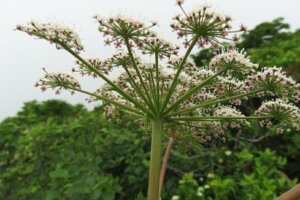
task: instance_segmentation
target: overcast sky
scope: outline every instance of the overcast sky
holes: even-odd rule
[[[0,89],[1,93],[0,98],[0,120],[8,116],[14,115],[21,107],[23,102],[35,99],[42,100],[57,98],[66,100],[72,103],[84,103],[85,95],[80,95],[70,96],[67,92],[57,97],[51,90],[43,93],[38,89],[33,87],[35,81],[43,75],[41,68],[46,67],[48,71],[70,72],[74,61],[72,57],[63,51],[58,51],[51,45],[44,41],[35,39],[23,33],[14,31],[13,30],[16,24],[21,24],[33,19],[41,21],[46,21],[53,20],[75,28],[80,35],[86,48],[84,55],[105,57],[110,55],[114,49],[103,46],[101,35],[97,31],[97,25],[91,17],[95,14],[99,14],[103,16],[112,16],[120,13],[146,20],[157,20],[161,26],[157,29],[162,37],[171,41],[176,42],[176,38],[170,30],[168,25],[172,17],[179,12],[174,0],[0,0]],[[234,19],[236,24],[244,23],[251,28],[259,23],[273,19],[282,16],[292,25],[292,29],[300,28],[300,0],[211,0],[207,1],[197,0],[186,0],[185,6],[187,10],[199,4],[207,2],[217,7],[226,14],[230,14]],[[99,80],[88,80],[84,82],[84,86],[91,88],[96,88],[99,84]]]

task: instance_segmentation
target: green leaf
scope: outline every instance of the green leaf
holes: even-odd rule
[[[55,170],[50,172],[49,174],[52,179],[59,178],[64,178],[69,176],[67,175],[69,175],[67,170],[61,169],[57,169]]]

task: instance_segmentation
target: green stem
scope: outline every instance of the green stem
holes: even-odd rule
[[[78,88],[69,87],[69,89],[83,93],[88,95],[93,96],[99,99],[100,100],[106,101],[114,105],[119,107],[121,109],[135,113],[135,115],[138,115],[139,117],[143,117],[143,113],[139,112],[139,111],[134,109],[130,107],[120,103],[116,101],[114,101],[106,97],[92,93]]]
[[[155,111],[155,109],[151,98],[148,92],[148,88],[147,88],[140,72],[138,68],[137,64],[133,55],[131,47],[129,43],[129,41],[126,37],[124,40],[124,41],[128,51],[129,56],[132,62],[134,68],[140,81],[141,85],[145,92],[146,96],[148,99],[150,108],[154,111]]]
[[[107,83],[118,93],[126,99],[134,104],[146,113],[150,115],[151,117],[152,113],[148,111],[148,110],[145,106],[141,104],[137,101],[130,95],[128,94],[116,85],[106,77],[102,74],[96,69],[88,62],[82,58],[82,57],[67,46],[63,43],[57,41],[53,41],[60,45],[68,52],[80,61],[90,70],[96,74],[103,80]]]
[[[183,58],[176,72],[175,76],[173,80],[170,88],[163,102],[163,105],[161,111],[164,111],[175,89],[177,84],[178,84],[178,78],[180,74],[183,69],[187,59],[196,43],[197,43],[199,36],[195,36],[192,41]]]
[[[152,122],[152,141],[151,145],[150,166],[149,174],[148,189],[148,195],[147,200],[159,200],[159,178],[160,174],[161,154],[162,137],[163,127],[163,123],[162,119],[158,118],[159,119],[153,119]]]
[[[188,91],[181,97],[172,105],[166,110],[164,114],[166,115],[167,114],[174,108],[181,103],[190,97],[197,92],[202,88],[208,84],[214,79],[225,71],[226,70],[223,70],[206,79],[198,85],[194,87]]]
[[[159,61],[158,54],[156,51],[155,56],[155,64],[156,78],[156,82],[157,98],[157,110],[159,113],[160,101],[160,87],[159,80],[160,82],[159,72],[160,74],[159,69],[159,63],[158,65]]]

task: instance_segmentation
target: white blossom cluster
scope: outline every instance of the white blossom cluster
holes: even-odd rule
[[[221,106],[215,110],[213,116],[226,117],[242,117],[240,118],[246,117],[245,115],[240,112],[240,111],[233,107],[227,106]],[[247,120],[243,119],[227,119],[229,120],[222,121],[222,122],[225,127],[236,128],[241,128],[243,125],[248,124]]]
[[[178,53],[179,48],[178,46],[174,46],[170,43],[164,40],[163,40],[156,37],[148,39],[143,40],[143,41],[142,45],[139,46],[142,51],[143,54],[155,54],[159,55],[160,59],[164,58],[165,57],[169,58],[173,55],[177,55]]]
[[[264,90],[257,94],[261,96],[265,95],[278,96],[283,98],[287,98],[292,95],[295,95],[295,99],[297,95],[297,89],[298,87],[296,82],[290,77],[289,78],[283,70],[282,72],[282,68],[275,67],[269,68],[265,67],[259,72],[253,75],[248,76],[245,81],[245,90],[247,91],[251,91],[260,88]]]
[[[43,92],[48,88],[56,90],[56,94],[60,94],[61,90],[63,89],[67,90],[71,92],[73,95],[76,89],[80,89],[80,85],[78,81],[75,78],[68,74],[62,73],[49,73],[45,71],[46,73],[43,78],[39,79],[36,83],[35,85],[36,87],[40,87]]]
[[[213,58],[209,64],[209,67],[213,68],[217,71],[227,70],[226,71],[226,73],[230,75],[234,75],[235,77],[239,77],[241,74],[243,79],[245,77],[242,75],[247,75],[254,72],[259,67],[258,65],[251,62],[249,57],[247,57],[246,52],[242,51],[238,51],[237,49],[222,49],[220,54],[218,54]]]
[[[197,73],[199,71],[199,67],[197,67],[193,61],[194,60],[188,59],[187,59],[184,66],[183,71],[184,72],[188,75],[191,76],[198,76],[194,73]],[[172,57],[174,58],[169,59],[167,67],[173,70],[177,70],[180,65],[181,61],[182,63],[182,58],[176,57]]]
[[[37,37],[45,39],[51,42],[51,43],[55,43],[57,49],[61,49],[62,48],[61,44],[66,45],[71,49],[78,53],[83,50],[83,45],[82,47],[81,41],[78,35],[71,28],[55,23],[41,23],[33,21],[32,21],[25,25],[17,25],[16,28],[18,30],[23,31],[29,34],[29,35],[33,35]]]
[[[120,16],[108,18],[104,18],[98,15],[97,15],[93,17],[99,24],[98,30],[102,33],[103,33],[103,37],[105,38],[105,44],[109,45],[111,44],[115,45],[116,48],[120,48],[126,42],[124,38],[128,39],[128,42],[132,42],[129,44],[134,45],[134,44],[138,47],[140,47],[144,45],[143,40],[156,37],[156,34],[148,30],[157,24],[154,22],[149,26],[148,27],[143,23],[135,19],[133,19],[126,17]]]
[[[89,58],[85,60],[90,64],[98,71],[107,75],[110,71],[110,66],[106,65],[105,65],[104,61],[98,58]],[[95,73],[95,72],[90,71],[85,65],[85,64],[78,60],[76,60],[75,65],[76,63],[76,68],[74,68],[73,67],[72,72],[79,72],[82,76],[87,75],[91,76],[95,78],[98,76]]]
[[[293,99],[294,101],[299,103],[300,101],[300,84],[299,83],[297,84],[296,85],[295,89],[296,91],[293,96]]]
[[[279,133],[283,133],[285,128],[291,127],[296,129],[296,130],[300,131],[300,112],[299,108],[292,104],[287,102],[287,101],[281,99],[277,99],[275,100],[267,101],[263,103],[259,109],[255,112],[255,115],[260,116],[274,116],[270,119],[265,119],[260,122],[261,126],[271,127],[273,125],[279,125],[279,128],[277,128],[277,132]]]
[[[184,44],[186,48],[191,43],[192,39],[196,34],[202,36],[197,40],[197,44],[201,47],[211,44],[214,48],[219,48],[222,41],[226,40],[235,41],[239,41],[239,35],[233,34],[239,31],[231,31],[232,27],[229,23],[232,21],[231,17],[221,15],[217,12],[213,11],[208,5],[204,5],[197,9],[187,14],[182,7],[183,1],[178,1],[177,3],[183,11],[183,15],[178,15],[174,17],[174,23],[171,24],[171,28],[177,33],[178,38],[184,38]],[[231,37],[228,35],[234,35]]]

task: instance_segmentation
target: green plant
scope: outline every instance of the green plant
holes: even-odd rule
[[[246,29],[242,25],[240,30],[235,31],[231,30],[230,17],[220,15],[214,12],[206,5],[188,15],[183,8],[183,0],[178,0],[177,3],[184,14],[174,17],[175,22],[170,25],[180,38],[184,39],[184,45],[187,49],[183,57],[176,56],[179,48],[159,38],[149,29],[157,24],[155,22],[148,26],[135,20],[119,17],[106,19],[98,16],[93,17],[99,24],[99,31],[103,33],[106,38],[106,43],[115,45],[117,49],[126,49],[116,54],[111,58],[101,60],[97,58],[85,59],[80,56],[83,47],[77,34],[70,28],[50,23],[30,22],[27,26],[17,25],[16,29],[45,40],[55,44],[58,49],[64,49],[76,58],[77,67],[72,71],[101,78],[105,83],[97,92],[90,92],[82,89],[78,81],[69,74],[59,73],[49,73],[44,69],[46,75],[35,84],[43,91],[49,88],[54,89],[58,95],[63,88],[73,93],[80,92],[90,96],[89,101],[103,100],[106,116],[112,120],[121,121],[120,116],[125,113],[132,117],[132,121],[144,126],[146,130],[151,129],[151,146],[148,189],[148,200],[159,200],[159,173],[161,158],[162,139],[169,132],[178,139],[183,133],[199,139],[205,143],[218,139],[225,140],[224,130],[228,128],[239,128],[249,120],[261,120],[261,125],[269,127],[274,124],[279,123],[283,126],[291,126],[297,129],[299,125],[300,115],[297,107],[288,103],[288,101],[299,101],[300,95],[297,91],[298,85],[279,68],[264,69],[256,73],[258,65],[251,62],[244,52],[231,48],[224,50],[212,59],[208,67],[199,69],[187,60],[194,46],[210,45],[218,49],[224,40],[238,40],[238,36],[233,34]],[[273,101],[263,103],[256,113],[246,116],[232,105],[239,105],[244,98],[255,95],[259,97],[267,95],[279,98]],[[149,64],[143,62],[134,53],[134,49],[139,49],[142,53],[153,55],[154,62]],[[120,66],[124,70],[117,80],[111,80],[107,75]],[[178,59],[165,61],[172,56]],[[283,132],[282,127],[277,132]]]
[[[101,106],[93,111],[88,111],[80,105],[73,106],[61,101],[50,100],[42,103],[36,101],[25,103],[24,108],[16,116],[4,120],[0,125],[0,199],[36,200],[43,199],[98,199],[133,199],[139,191],[145,192],[147,176],[145,172],[149,165],[147,161],[149,156],[147,147],[149,143],[148,139],[142,140],[139,136],[144,133],[137,127],[124,128],[110,125],[105,118]]]
[[[296,180],[291,180],[280,170],[286,165],[286,160],[282,157],[278,156],[272,151],[268,149],[264,151],[260,151],[253,153],[245,149],[235,153],[227,150],[224,159],[225,163],[222,163],[223,167],[227,169],[221,173],[219,172],[213,173],[208,173],[201,177],[200,177],[198,181],[193,178],[192,174],[188,174],[180,181],[180,185],[174,199],[183,200],[200,200],[204,199],[213,200],[234,200],[243,199],[252,200],[256,199],[267,200],[272,200],[276,198],[276,196],[282,193],[296,184]]]

